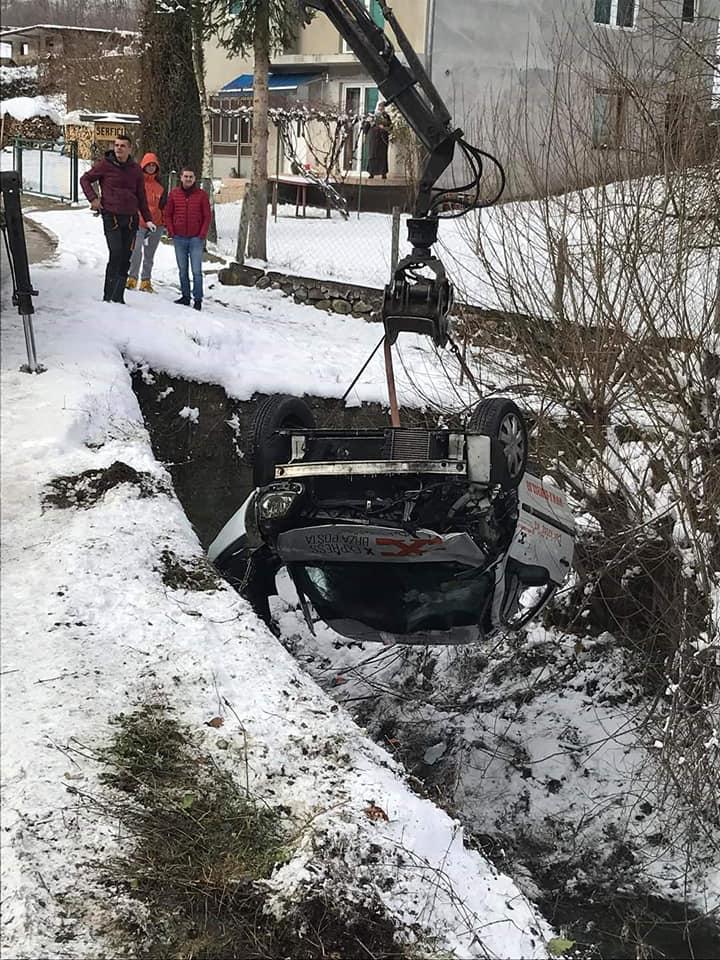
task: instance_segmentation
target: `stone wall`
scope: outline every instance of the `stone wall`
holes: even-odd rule
[[[227,285],[257,286],[260,290],[267,288],[280,290],[297,303],[305,303],[318,309],[343,315],[351,315],[357,317],[365,317],[369,320],[378,320],[383,296],[382,291],[372,288],[356,285],[283,274],[275,271],[267,271],[234,263],[228,267],[220,270],[218,276],[220,283]]]
[[[303,303],[328,312],[365,318],[370,322],[380,322],[384,291],[364,286],[292,275],[233,263],[219,271],[218,277],[220,284],[251,286],[280,290],[297,303]],[[480,323],[488,337],[500,335],[513,336],[517,322],[532,322],[535,327],[546,329],[547,321],[464,304],[456,301],[451,312],[457,322],[473,325]]]

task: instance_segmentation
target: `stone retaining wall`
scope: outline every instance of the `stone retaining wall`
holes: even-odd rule
[[[365,318],[370,322],[380,322],[383,297],[383,291],[365,286],[297,276],[233,263],[219,271],[218,277],[220,284],[251,286],[261,288],[278,289],[298,303],[304,303],[328,312]],[[472,321],[481,322],[484,333],[488,338],[499,335],[507,337],[515,334],[518,322],[532,322],[538,329],[547,330],[551,336],[550,324],[546,321],[465,304],[455,301],[451,315],[462,324]]]
[[[357,285],[284,274],[276,271],[267,271],[235,263],[219,271],[218,278],[221,284],[230,285],[255,286],[261,289],[267,288],[280,290],[287,296],[293,298],[296,303],[304,303],[328,312],[359,317],[365,317],[369,320],[378,320],[383,298],[382,291],[373,288]]]

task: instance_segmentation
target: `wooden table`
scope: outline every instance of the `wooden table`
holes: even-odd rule
[[[302,206],[302,216],[306,218],[307,194],[307,188],[314,185],[321,189],[315,181],[309,179],[299,175],[285,174],[281,175],[269,175],[268,180],[272,185],[272,214],[277,219],[278,191],[280,184],[292,186],[296,186],[296,211],[295,216],[299,217],[300,206]],[[331,206],[328,199],[326,217],[331,218]]]

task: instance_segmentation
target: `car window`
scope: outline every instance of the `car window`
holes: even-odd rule
[[[390,633],[403,634],[426,630],[447,630],[454,626],[466,626],[480,623],[484,619],[492,597],[494,578],[480,568],[451,563],[396,564],[356,563],[343,562],[312,565],[289,564],[290,571],[323,620],[344,619],[358,620],[377,630]]]

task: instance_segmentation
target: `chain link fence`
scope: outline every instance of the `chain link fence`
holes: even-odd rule
[[[268,266],[272,269],[308,277],[382,288],[390,278],[393,254],[393,215],[376,213],[352,214],[346,219],[333,210],[328,218],[326,210],[308,207],[303,215],[296,216],[296,205],[279,203],[276,215],[268,208],[267,248]],[[218,252],[227,257],[235,258],[242,202],[218,203],[215,208],[218,237]]]

